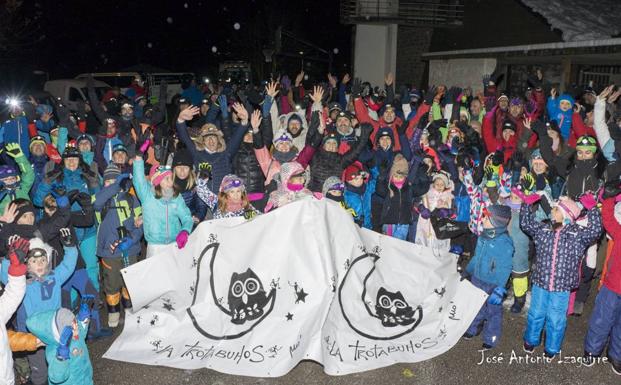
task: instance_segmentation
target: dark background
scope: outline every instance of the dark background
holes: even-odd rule
[[[275,58],[275,68],[264,60],[263,48],[273,46],[276,29],[280,26],[285,30],[329,52],[338,49],[338,54],[333,54],[332,70],[341,75],[349,70],[352,34],[351,27],[339,24],[339,0],[244,0],[211,1],[205,0],[141,1],[27,0],[0,0],[0,19],[5,20],[0,27],[0,88],[19,87],[25,83],[36,84],[47,78],[73,77],[79,73],[117,71],[139,64],[145,64],[173,71],[190,71],[200,75],[217,76],[218,63],[227,60],[245,60],[251,63],[255,80],[265,78],[272,69],[281,70],[291,77],[302,67],[302,57]],[[327,55],[321,54],[321,61],[306,60],[303,67],[314,76],[325,76],[329,69]],[[308,57],[309,48],[287,38],[282,49],[297,54],[302,49]],[[42,75],[32,77],[32,70],[45,71]],[[234,29],[235,22],[240,24],[239,31]],[[211,52],[215,45],[217,52]]]

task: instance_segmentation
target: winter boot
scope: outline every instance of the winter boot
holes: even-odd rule
[[[521,313],[526,301],[526,295],[519,297],[514,297],[514,302],[510,309],[512,313],[517,314]]]
[[[120,317],[120,307],[117,303],[117,305],[109,305],[108,303],[107,307],[108,313],[108,326],[111,328],[115,328],[118,326]]]

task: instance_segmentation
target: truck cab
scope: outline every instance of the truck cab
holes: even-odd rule
[[[59,79],[47,81],[44,86],[44,90],[52,95],[56,98],[62,98],[62,99],[72,111],[77,111],[78,101],[87,102],[88,98],[87,83],[85,79]],[[96,93],[100,100],[106,92],[111,88],[107,83],[95,80],[94,84]]]

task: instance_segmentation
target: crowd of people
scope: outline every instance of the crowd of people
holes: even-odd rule
[[[165,103],[166,83],[161,84],[158,95],[147,95],[138,78],[125,94],[114,88],[98,99],[91,77],[88,81],[88,99],[72,112],[62,99],[43,105],[33,98],[8,104],[8,118],[0,127],[0,243],[2,295],[0,299],[0,383],[22,383],[92,384],[92,371],[86,341],[108,337],[121,322],[122,311],[133,307],[120,270],[173,244],[182,250],[194,228],[202,221],[239,216],[249,221],[299,199],[324,199],[342,207],[356,225],[455,256],[455,265],[463,277],[490,295],[463,338],[470,339],[482,333],[483,349],[494,349],[502,335],[503,301],[512,301],[510,312],[523,313],[527,295],[531,296],[522,348],[531,354],[540,346],[545,328],[542,353],[551,358],[561,351],[568,315],[581,315],[595,280],[597,293],[583,347],[587,365],[605,356],[616,374],[621,375],[621,242],[615,243],[621,231],[621,105],[621,90],[611,86],[597,92],[588,86],[577,95],[561,94],[538,71],[528,76],[528,87],[523,95],[507,95],[498,88],[493,77],[484,76],[482,90],[437,85],[423,92],[405,84],[395,91],[393,75],[386,75],[384,84],[376,87],[344,74],[341,80],[332,75],[306,89],[303,71],[292,80],[285,75],[256,86],[224,84],[187,88],[170,111]],[[596,274],[599,248],[605,256],[600,275]]]

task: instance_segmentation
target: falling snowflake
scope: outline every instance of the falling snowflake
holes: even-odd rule
[[[150,42],[148,42],[147,45],[148,48],[152,48],[153,46],[154,45]]]
[[[304,76],[304,80],[308,80],[309,78],[309,77],[306,73]]]
[[[167,21],[168,24],[172,24],[173,22],[173,18],[171,17],[167,17],[166,21]]]
[[[186,10],[189,6],[188,3],[184,3],[184,5],[183,5]]]
[[[217,48],[216,46],[212,46],[211,49],[212,52],[215,53],[217,52]]]
[[[240,23],[234,23],[233,27],[234,27],[235,30],[239,30],[241,28]]]
[[[334,54],[338,54],[339,53],[339,49],[338,48],[334,48],[333,51]]]

